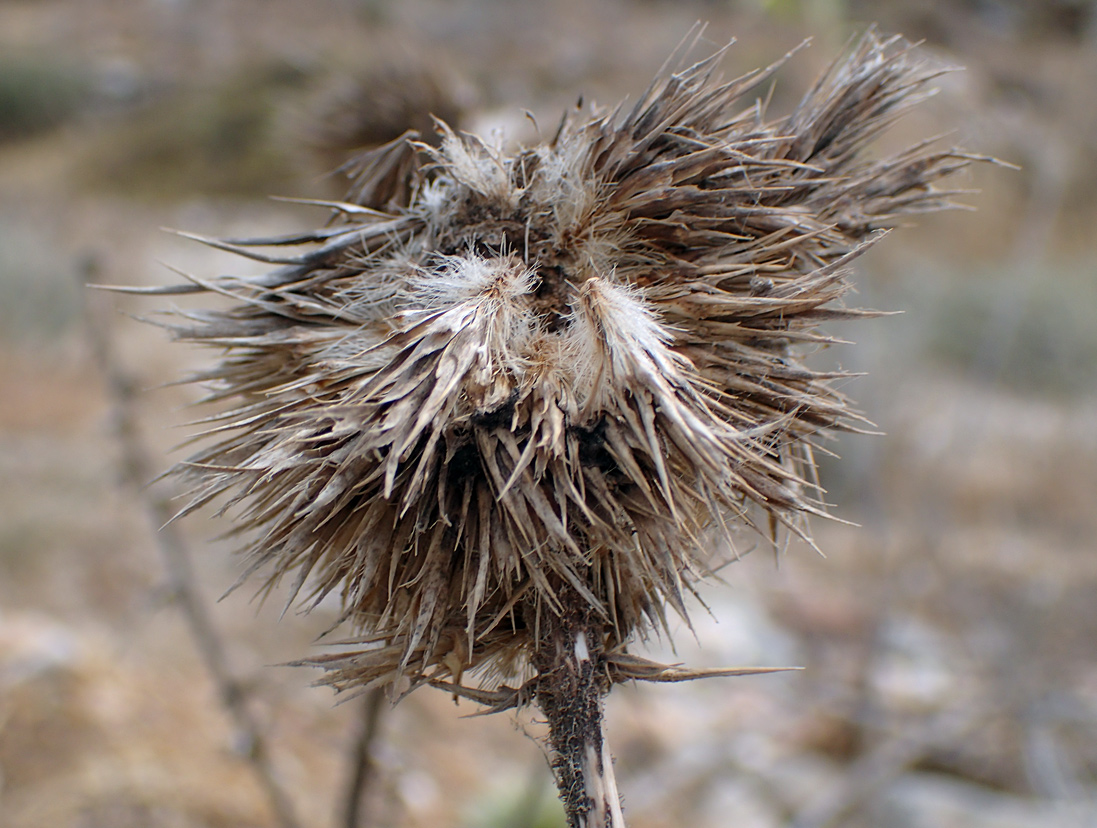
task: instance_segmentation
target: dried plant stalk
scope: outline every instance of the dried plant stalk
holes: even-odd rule
[[[180,610],[190,636],[216,690],[218,698],[247,748],[245,758],[253,770],[279,828],[300,828],[293,803],[275,768],[269,745],[259,721],[252,711],[247,683],[234,675],[221,632],[216,627],[201,592],[193,563],[193,556],[182,534],[171,522],[173,511],[170,498],[157,495],[146,485],[153,477],[154,460],[140,439],[136,411],[137,384],[117,358],[109,327],[100,309],[89,300],[84,306],[84,327],[91,353],[104,380],[111,407],[112,427],[119,442],[125,484],[131,486],[150,523],[163,564],[171,598]],[[82,278],[85,283],[99,271],[99,265],[93,258],[84,263]]]
[[[559,616],[547,613],[545,627],[538,639],[531,659],[538,675],[536,700],[550,727],[549,743],[554,755],[553,768],[561,798],[571,824],[588,828],[624,828],[624,820],[603,723],[603,700],[610,688],[601,643],[604,639],[603,625],[586,599],[568,590],[563,597],[567,610]]]
[[[187,314],[169,324],[177,338],[225,349],[221,363],[194,378],[210,387],[208,401],[230,404],[209,421],[207,445],[176,469],[195,486],[185,513],[220,497],[238,514],[252,573],[265,571],[269,588],[286,577],[314,603],[338,592],[354,637],[343,652],[309,659],[340,692],[387,686],[398,695],[429,683],[500,709],[536,700],[549,718],[560,786],[572,825],[620,825],[609,757],[601,736],[601,698],[617,680],[680,680],[702,675],[645,661],[626,652],[631,641],[666,626],[666,607],[686,617],[684,594],[731,549],[730,528],[743,523],[773,533],[779,524],[805,534],[804,515],[826,513],[811,454],[818,438],[863,422],[832,384],[842,375],[812,371],[797,354],[829,341],[820,323],[866,315],[843,305],[849,265],[904,215],[951,206],[936,181],[966,166],[974,156],[921,144],[888,159],[867,158],[864,147],[908,107],[923,98],[934,75],[899,39],[882,40],[872,30],[823,76],[789,117],[769,122],[761,104],[742,105],[781,64],[724,83],[716,74],[720,54],[681,70],[666,69],[631,109],[568,113],[551,142],[509,154],[438,124],[442,144],[434,149],[408,134],[357,159],[350,192],[325,229],[281,238],[207,242],[277,266],[263,277],[206,279],[158,292],[214,292],[235,300],[229,309]],[[278,256],[258,252],[266,244],[307,249]]]

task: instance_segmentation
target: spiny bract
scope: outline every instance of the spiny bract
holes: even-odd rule
[[[337,688],[389,685],[401,692],[427,682],[457,685],[473,670],[487,686],[526,673],[540,618],[559,610],[559,591],[579,593],[605,622],[604,652],[620,654],[612,680],[660,673],[625,652],[630,639],[663,624],[667,605],[684,616],[683,592],[728,552],[727,529],[758,514],[796,528],[802,515],[823,510],[813,478],[812,441],[826,430],[852,428],[859,422],[832,381],[797,361],[797,346],[828,341],[815,327],[822,321],[859,315],[842,306],[848,263],[902,214],[949,206],[933,182],[969,163],[971,156],[919,146],[886,160],[864,159],[862,150],[898,113],[925,94],[930,73],[899,39],[883,41],[870,31],[785,118],[768,122],[762,106],[739,103],[775,72],[776,65],[725,84],[715,75],[720,54],[680,71],[666,70],[631,109],[567,115],[551,142],[509,154],[441,125],[437,150],[407,135],[356,160],[351,191],[326,229],[289,237],[212,243],[279,266],[261,277],[201,280],[159,292],[213,292],[236,300],[231,309],[187,314],[171,326],[178,338],[226,349],[222,362],[196,379],[210,384],[209,400],[232,402],[212,423],[216,441],[177,468],[196,485],[189,511],[225,494],[251,538],[249,572],[265,571],[271,585],[288,575],[316,601],[337,591],[354,634],[354,650],[318,659]],[[281,258],[254,252],[258,245],[302,246],[306,252]]]

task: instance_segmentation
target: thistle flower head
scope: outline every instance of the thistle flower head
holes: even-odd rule
[[[465,115],[469,97],[453,82],[443,66],[434,64],[420,56],[388,49],[388,53],[330,81],[317,92],[314,103],[302,117],[299,129],[304,143],[314,149],[322,161],[338,167],[352,154],[387,143],[409,129],[419,130],[427,140],[431,138],[432,114],[452,125],[459,123]]]
[[[931,75],[903,43],[868,34],[820,80],[789,117],[772,121],[749,97],[777,66],[724,83],[716,74],[719,55],[679,71],[665,70],[634,106],[607,112],[569,112],[551,141],[510,154],[442,125],[437,149],[406,135],[357,159],[351,191],[326,229],[290,237],[213,243],[279,266],[262,276],[199,281],[180,289],[232,296],[232,308],[189,315],[172,326],[178,338],[223,347],[227,355],[201,379],[211,384],[211,399],[232,402],[214,421],[215,440],[177,468],[196,488],[188,510],[225,495],[249,535],[250,570],[317,600],[338,593],[357,649],[322,659],[335,686],[458,684],[473,670],[487,683],[523,672],[544,614],[562,612],[561,591],[580,595],[606,631],[603,651],[621,654],[611,678],[637,677],[641,668],[623,653],[631,639],[665,623],[666,607],[686,615],[683,596],[726,550],[729,527],[762,517],[796,529],[804,514],[824,511],[813,476],[812,447],[818,436],[859,422],[827,375],[807,368],[797,358],[802,346],[828,341],[819,323],[859,314],[842,306],[849,263],[903,214],[945,207],[948,199],[932,183],[968,163],[969,156],[920,146],[890,159],[870,160],[862,150],[877,133],[924,93]],[[283,258],[256,253],[255,245],[298,247]]]

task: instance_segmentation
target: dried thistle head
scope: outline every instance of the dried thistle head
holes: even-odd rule
[[[465,119],[470,96],[461,89],[444,67],[414,55],[393,53],[380,60],[371,61],[352,72],[334,79],[318,92],[315,103],[299,128],[305,143],[312,148],[327,168],[340,167],[353,155],[393,141],[410,129],[419,132],[424,139],[433,140],[433,117],[456,127]]]
[[[843,306],[849,264],[904,214],[949,206],[934,182],[966,165],[972,157],[921,145],[883,161],[865,157],[865,145],[924,93],[932,74],[901,41],[868,33],[783,120],[768,121],[762,105],[744,102],[777,66],[724,83],[715,75],[720,54],[680,71],[664,71],[632,108],[597,113],[568,112],[552,141],[508,155],[442,124],[438,149],[404,136],[358,159],[350,193],[327,228],[286,238],[212,243],[279,266],[261,277],[193,281],[179,291],[210,291],[234,298],[231,309],[189,314],[173,325],[176,337],[225,349],[221,362],[198,378],[211,385],[210,400],[232,402],[209,429],[216,439],[176,469],[196,486],[189,510],[225,495],[249,535],[249,572],[263,572],[270,586],[285,578],[315,601],[337,592],[359,647],[319,661],[337,688],[457,683],[474,670],[486,684],[525,672],[543,618],[562,611],[561,594],[578,595],[602,623],[613,678],[640,677],[648,668],[624,652],[631,639],[665,623],[666,607],[686,615],[683,595],[725,550],[728,527],[746,522],[802,527],[801,516],[825,510],[813,475],[812,444],[829,431],[854,428],[859,419],[832,385],[835,375],[813,372],[796,356],[803,346],[827,342],[819,323],[860,314]],[[258,254],[254,245],[305,247],[282,257]]]

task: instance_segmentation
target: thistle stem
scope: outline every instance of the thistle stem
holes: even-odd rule
[[[549,743],[553,753],[552,767],[570,828],[625,828],[612,762],[604,731],[603,701],[609,687],[604,661],[602,624],[594,619],[590,607],[575,593],[568,602],[566,595],[564,612],[557,616],[550,612],[542,615],[542,635],[533,659],[539,675],[536,699],[549,724]]]

